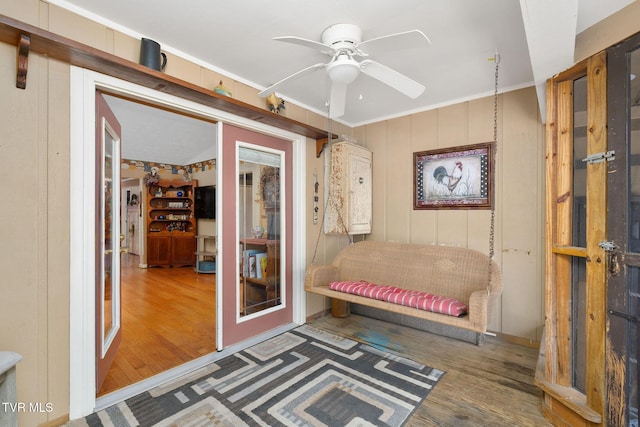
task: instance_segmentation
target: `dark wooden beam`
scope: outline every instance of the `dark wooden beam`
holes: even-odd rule
[[[222,111],[279,128],[317,140],[328,137],[327,132],[322,130],[232,98],[220,95],[210,90],[105,52],[6,16],[0,14],[0,42],[22,47],[22,38],[27,37],[31,40],[27,51],[118,78],[215,108]],[[26,54],[24,55],[25,65],[24,74],[26,87]]]

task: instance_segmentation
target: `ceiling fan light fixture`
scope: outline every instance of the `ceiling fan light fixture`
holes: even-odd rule
[[[355,80],[360,72],[360,67],[358,62],[350,58],[345,54],[337,57],[335,61],[331,62],[327,67],[327,71],[330,79],[333,83],[344,84],[350,84]]]
[[[351,24],[335,24],[326,28],[322,33],[321,42],[294,36],[276,37],[275,40],[291,43],[313,49],[331,57],[328,62],[315,64],[290,75],[261,91],[258,95],[264,97],[277,90],[288,82],[320,69],[325,69],[327,81],[328,101],[325,105],[328,109],[329,118],[341,117],[345,111],[348,86],[357,79],[361,72],[411,98],[416,98],[424,92],[425,86],[387,66],[373,60],[369,58],[371,48],[373,53],[397,48],[422,48],[430,44],[429,39],[419,30],[413,30],[378,37],[362,41],[362,31],[358,26]],[[359,99],[363,99],[362,94]]]

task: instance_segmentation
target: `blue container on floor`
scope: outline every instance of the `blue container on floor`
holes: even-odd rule
[[[214,261],[203,261],[199,262],[198,267],[199,271],[214,272],[216,271],[216,262]]]

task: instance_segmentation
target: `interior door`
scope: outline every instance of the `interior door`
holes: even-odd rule
[[[608,51],[609,137],[609,149],[614,158],[609,162],[608,185],[608,208],[610,213],[608,227],[608,239],[603,243],[607,251],[607,313],[608,317],[607,342],[610,349],[607,359],[608,425],[625,426],[637,426],[639,421],[638,371],[638,341],[640,330],[638,323],[640,316],[640,77],[640,36],[636,36]]]
[[[225,347],[292,322],[292,246],[293,238],[292,179],[292,142],[225,124],[223,128],[222,159],[223,181],[222,190],[222,249],[223,253],[222,290],[222,343]]]
[[[122,235],[120,228],[120,187],[121,127],[99,91],[96,95],[96,206],[96,251],[95,255],[96,265],[95,290],[96,300],[96,332],[95,336],[96,354],[96,393],[99,390],[112,363],[122,338],[120,287],[120,260]]]

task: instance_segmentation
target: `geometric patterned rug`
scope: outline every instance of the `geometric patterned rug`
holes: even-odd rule
[[[445,373],[388,352],[308,326],[304,325],[222,359],[186,376],[160,386],[79,420],[69,422],[66,426],[115,427],[154,426],[160,427],[179,426],[265,426],[402,426]]]

